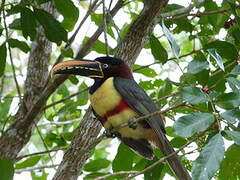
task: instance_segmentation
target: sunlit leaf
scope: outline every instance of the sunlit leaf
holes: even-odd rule
[[[171,46],[174,56],[177,58],[179,57],[180,49],[179,45],[177,44],[172,34],[169,30],[165,25],[163,19],[160,23],[161,26],[164,34],[165,34],[167,38],[169,43]]]
[[[189,137],[193,135],[193,134],[197,132],[206,130],[214,121],[214,117],[212,114],[208,113],[195,112],[181,117],[174,123],[174,133],[177,135],[184,137]]]
[[[223,60],[221,56],[219,55],[215,49],[208,49],[209,54],[214,58],[218,66],[224,71],[225,69],[224,70]]]
[[[33,156],[20,163],[16,164],[15,169],[21,169],[29,167],[31,167],[37,164],[41,158],[41,156]]]
[[[227,93],[223,94],[218,97],[217,96],[216,103],[217,105],[222,108],[227,109],[231,109],[237,107],[239,107],[240,105],[240,93],[236,93],[230,92],[232,93]]]
[[[231,109],[233,110],[229,110],[224,112],[220,114],[222,117],[230,123],[233,124],[240,120],[240,110],[238,109]]]
[[[231,131],[225,130],[225,131],[233,140],[237,145],[240,145],[240,132],[238,131]]]
[[[195,59],[191,61],[188,65],[187,70],[188,68],[188,73],[195,74],[196,74],[204,70],[209,68],[209,63],[206,61],[204,61]]]
[[[197,104],[208,101],[208,99],[204,92],[200,89],[196,87],[190,86],[186,87],[184,87],[179,90],[181,91],[179,91],[184,100],[190,103],[191,104]]]
[[[240,75],[240,65],[238,65],[234,67],[230,73],[236,75]]]
[[[231,88],[233,91],[234,92],[238,93],[240,89],[240,81],[237,79],[232,77],[228,77],[230,78],[227,78],[228,83]]]
[[[222,137],[220,133],[219,133],[211,137],[211,138],[208,143],[204,148],[197,159],[193,162],[192,172],[192,176],[193,180],[209,180],[213,177],[214,173],[218,170],[222,161],[224,157],[224,151],[225,151],[223,138]]]

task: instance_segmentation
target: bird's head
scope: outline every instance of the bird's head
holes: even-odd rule
[[[106,79],[110,77],[114,77],[133,78],[131,70],[127,64],[125,64],[123,60],[116,58],[107,56],[105,57],[99,57],[94,60],[72,60],[64,61],[59,63],[53,67],[51,72],[53,75],[56,74],[64,74],[79,75],[88,77],[96,79],[100,78],[101,79]]]

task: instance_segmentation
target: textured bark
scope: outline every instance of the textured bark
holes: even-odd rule
[[[27,72],[27,77],[25,83],[25,91],[23,99],[23,104],[20,105],[13,122],[0,138],[0,147],[5,147],[0,149],[0,157],[7,157],[14,160],[20,151],[23,147],[29,140],[31,136],[32,132],[34,128],[34,123],[38,121],[41,114],[42,113],[38,113],[38,116],[26,122],[25,116],[29,110],[36,102],[39,98],[43,89],[43,87],[46,82],[48,73],[48,69],[50,58],[52,46],[51,42],[48,41],[45,36],[42,28],[38,28],[37,33],[36,41],[33,42],[31,46],[31,51],[29,57],[28,67]],[[55,9],[51,3],[46,3],[43,8],[52,14],[56,16],[56,12]]]
[[[77,129],[73,139],[69,148],[64,155],[63,159],[53,179],[55,180],[59,180],[63,179],[68,180],[76,180],[78,177],[84,164],[89,157],[91,150],[95,147],[97,138],[101,128],[100,123],[91,117],[91,113],[90,108],[85,115],[81,123]],[[158,1],[151,0],[147,0],[145,5],[141,13],[137,19],[132,24],[126,36],[121,43],[115,56],[123,59],[130,64],[134,63],[141,50],[150,37],[148,36],[152,33],[156,20],[157,16],[162,8],[167,4],[168,0]]]

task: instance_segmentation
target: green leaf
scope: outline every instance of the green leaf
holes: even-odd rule
[[[41,156],[33,156],[20,163],[17,163],[15,167],[15,169],[21,169],[29,167],[31,167],[37,164],[41,158]]]
[[[10,38],[9,40],[8,38],[8,42],[10,46],[10,47],[14,48],[18,48],[24,52],[26,53],[30,51],[30,47],[23,41],[18,41],[20,40]]]
[[[220,170],[219,173],[219,180],[239,180],[240,178],[240,170],[239,172],[240,166],[240,158],[239,154],[240,150],[240,146],[236,145],[233,145],[229,147],[225,154],[225,157],[221,164]]]
[[[240,65],[238,65],[234,67],[230,73],[231,74],[236,75],[240,75]]]
[[[197,132],[206,130],[214,121],[214,117],[212,114],[208,113],[195,112],[181,117],[174,123],[173,129],[174,127],[174,133],[177,135],[184,137],[189,137],[193,135],[193,134]]]
[[[29,8],[23,7],[21,10],[21,20],[20,18],[22,30],[23,36],[27,39],[28,35],[31,39],[32,40],[34,40],[36,36],[36,21],[34,13]]]
[[[170,142],[171,143],[173,147],[178,148],[179,148],[186,144],[187,142],[187,140],[181,137],[175,137],[177,138],[173,138]]]
[[[59,43],[62,41],[67,41],[67,32],[57,20],[49,13],[43,10],[35,8],[34,11],[34,13],[37,19],[42,26],[43,26],[45,34],[48,39],[49,40],[53,42]]]
[[[1,45],[0,48],[0,77],[3,76],[5,69],[6,63],[7,51],[6,47],[6,43],[5,43]]]
[[[179,91],[183,99],[191,104],[197,104],[208,101],[208,99],[204,92],[200,89],[196,87],[190,86],[186,87],[184,87],[179,90],[181,91]]]
[[[7,158],[0,158],[0,166],[1,180],[13,180],[14,172],[14,166],[12,160],[11,160]]]
[[[111,173],[104,173],[96,172],[92,172],[94,173],[90,173],[86,175],[83,179],[84,180],[92,180],[97,178],[98,177],[103,176]]]
[[[235,60],[238,56],[238,52],[236,48],[233,44],[230,43],[225,41],[221,41],[217,40],[217,41],[212,42],[205,45],[204,48],[205,49],[216,49],[218,54],[223,58],[225,58],[231,60]]]
[[[144,180],[147,180],[160,179],[160,177],[162,173],[164,166],[164,164],[160,164],[156,166],[148,171],[147,170],[144,174]],[[145,166],[147,167],[149,166],[158,160],[158,159],[155,158],[153,161],[149,161],[147,165]]]
[[[78,95],[77,96],[77,104],[81,106],[87,104],[89,98],[88,97],[89,94],[88,91],[84,91],[86,92],[83,92]],[[79,90],[83,90],[83,89],[87,88],[87,84],[86,86],[85,82],[84,82],[79,86]]]
[[[64,27],[65,28],[69,31],[72,31],[78,19],[79,15],[79,11],[78,9],[71,0],[54,0],[56,7],[59,13],[63,15],[64,19],[62,23]]]
[[[125,144],[121,143],[118,148],[118,151],[112,163],[112,168],[113,172],[122,171],[124,171],[131,170],[133,166],[133,160],[135,155]]]
[[[4,118],[1,118],[0,123],[3,119],[4,121],[5,116],[6,118],[10,109],[10,105],[11,105],[13,99],[12,98],[8,98],[8,96],[7,95],[3,102],[1,99],[0,104],[0,117],[2,117]]]
[[[67,49],[63,48],[65,49],[61,49],[61,52],[64,57],[69,57],[73,58],[74,53],[72,49],[73,48],[68,47]]]
[[[211,138],[208,143],[204,148],[197,159],[193,162],[192,172],[192,176],[193,180],[210,180],[213,176],[215,172],[219,169],[221,161],[223,160],[224,156],[224,150],[225,152],[224,146],[224,142],[222,137],[220,133],[218,133]]]
[[[163,19],[162,20],[160,23],[161,26],[164,34],[165,34],[172,49],[174,55],[177,59],[179,57],[180,49],[179,45],[178,45],[173,37],[173,36],[169,30],[165,25]]]
[[[141,68],[142,67],[142,66],[135,64],[131,67],[134,69],[137,69],[139,70],[134,71],[135,73],[139,73],[144,75],[148,77],[153,77],[157,76],[157,74],[155,70],[151,68],[147,67],[149,68]],[[138,68],[140,68],[140,69],[138,69]]]
[[[209,54],[214,58],[218,66],[224,71],[223,59],[222,58],[218,53],[216,50],[217,49],[208,49]]]
[[[240,120],[240,110],[238,109],[231,109],[233,110],[229,110],[224,112],[220,114],[222,117],[230,123],[233,124]]]
[[[168,54],[167,52],[161,44],[159,40],[153,35],[150,38],[150,43],[152,55],[154,56],[154,58],[160,62],[162,62],[164,64],[168,59]]]
[[[18,30],[22,30],[21,21],[21,20],[22,19],[19,18],[15,19],[10,25],[9,23],[9,28],[12,29]]]
[[[231,109],[237,107],[239,107],[240,105],[240,93],[236,93],[230,92],[231,93],[226,93],[221,95],[217,97],[216,102],[217,105],[222,108],[227,109]]]
[[[95,160],[91,160],[87,163],[85,164],[83,170],[86,171],[91,172],[95,172],[101,169],[107,168],[110,164],[110,161],[106,159],[97,159]]]
[[[71,83],[75,84],[76,85],[77,85],[79,81],[76,77],[77,76],[71,75],[70,75],[68,79],[72,82]]]
[[[228,133],[226,134],[230,136],[237,145],[240,145],[240,132],[238,131],[231,131],[225,130],[226,133]]]
[[[172,88],[172,83],[168,80],[170,79],[166,79],[164,85],[160,87],[162,88],[160,88],[158,94],[158,98],[160,98],[168,95],[172,92],[173,86]],[[160,101],[159,103],[161,103]]]
[[[200,72],[209,68],[209,63],[207,61],[197,60],[199,59],[195,59],[193,60],[189,63],[187,68],[188,72],[188,73],[195,74],[196,74]]]
[[[233,91],[234,92],[238,93],[240,88],[240,81],[237,79],[232,77],[228,77],[230,78],[227,78],[228,83],[231,88]]]

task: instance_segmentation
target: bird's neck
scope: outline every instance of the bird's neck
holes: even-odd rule
[[[133,75],[131,69],[127,66],[129,65],[124,64],[122,65],[121,65],[115,68],[110,69],[106,74],[108,74],[104,77],[106,78],[100,79],[98,78],[94,79],[94,83],[90,88],[90,89],[89,93],[92,94],[102,85],[105,81],[106,80],[111,77],[119,77],[127,79],[133,79]]]

